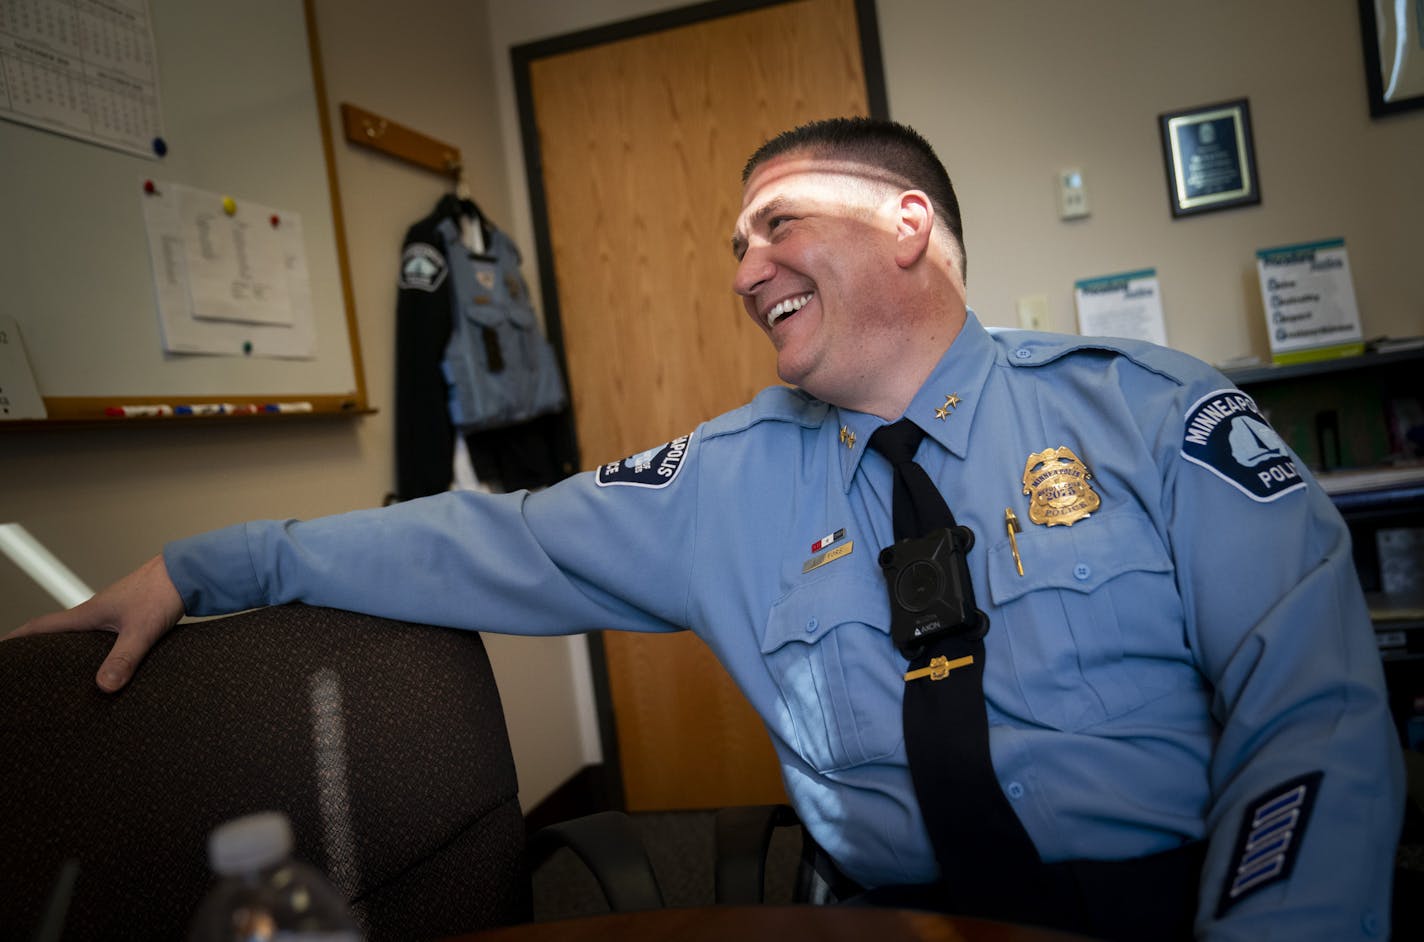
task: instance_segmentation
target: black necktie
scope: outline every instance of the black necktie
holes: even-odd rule
[[[986,710],[982,687],[984,663],[983,625],[932,637],[916,652],[912,645],[903,704],[903,720],[908,762],[917,797],[941,871],[941,879],[953,897],[987,905],[986,914],[1001,908],[991,901],[1012,899],[1028,889],[1022,876],[1038,867],[1039,855],[1000,787],[991,765]],[[957,529],[953,514],[928,474],[912,459],[925,433],[908,418],[876,430],[868,444],[894,465],[893,515],[895,542],[927,536],[942,528]]]

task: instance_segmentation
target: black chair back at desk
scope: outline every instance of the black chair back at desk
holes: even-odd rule
[[[0,938],[32,939],[67,860],[79,862],[64,928],[64,939],[180,939],[212,879],[206,860],[206,835],[224,820],[259,810],[282,810],[292,819],[297,856],[324,870],[349,901],[369,940],[432,938],[528,920],[532,911],[515,772],[496,686],[479,635],[296,605],[265,609],[178,628],[159,643],[124,692],[105,696],[92,681],[113,637],[93,632],[25,638],[0,643],[0,927]]]

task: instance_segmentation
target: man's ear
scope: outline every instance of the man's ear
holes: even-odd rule
[[[935,215],[932,203],[924,192],[917,190],[907,190],[899,195],[896,211],[896,263],[902,268],[909,268],[921,259],[928,252]]]

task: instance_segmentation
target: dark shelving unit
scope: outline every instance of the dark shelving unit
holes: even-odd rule
[[[1226,376],[1255,400],[1275,428],[1317,476],[1350,527],[1356,568],[1366,591],[1390,693],[1391,705],[1403,741],[1410,742],[1410,720],[1417,730],[1424,721],[1424,590],[1385,594],[1377,536],[1382,528],[1424,529],[1424,441],[1414,441],[1402,426],[1412,426],[1424,397],[1424,348],[1280,366],[1253,366],[1226,371]]]

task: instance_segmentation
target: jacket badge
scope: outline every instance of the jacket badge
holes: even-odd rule
[[[1023,475],[1023,494],[1030,497],[1029,518],[1035,524],[1050,526],[1057,525],[1071,525],[1088,516],[1100,507],[1101,501],[1089,483],[1092,475],[1074,452],[1065,445],[1031,454],[1027,459]]]
[[[400,289],[410,289],[432,292],[439,288],[444,281],[447,273],[447,267],[444,255],[433,247],[424,243],[410,243],[403,251],[400,274],[398,284]]]

